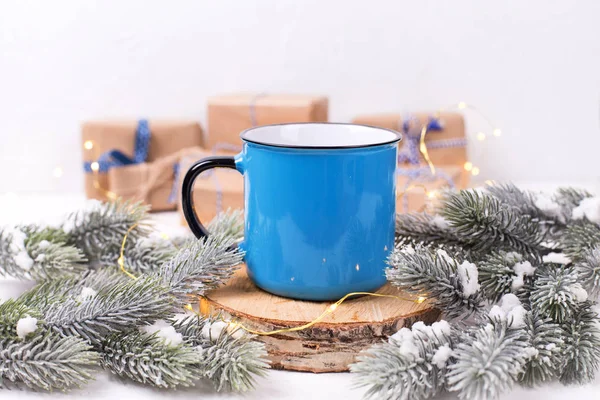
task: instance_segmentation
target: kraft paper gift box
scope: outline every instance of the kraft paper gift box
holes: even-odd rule
[[[462,168],[456,166],[452,167],[447,167],[441,168],[436,168],[436,175],[432,176],[427,167],[412,167],[404,168],[400,167],[402,172],[410,173],[418,168],[423,171],[422,175],[414,179],[405,175],[398,174],[396,184],[396,213],[421,212],[427,207],[435,204],[442,191],[451,188],[449,181],[452,181],[457,188],[456,182],[460,181]]]
[[[457,182],[457,187],[462,188],[469,187],[470,173],[462,168],[468,159],[464,117],[460,113],[450,112],[442,112],[435,115],[441,129],[429,129],[424,139],[431,162],[437,167],[454,166],[461,167],[460,178]],[[424,124],[429,124],[435,113],[420,112],[408,114],[410,121],[408,135],[403,128],[402,116],[396,113],[365,115],[359,116],[354,119],[352,123],[368,125],[390,129],[401,132],[403,136],[399,149],[400,154],[407,151],[411,140],[414,149],[418,152],[418,162],[423,165],[427,165],[422,155],[419,151],[419,143],[421,130]]]
[[[177,206],[177,192],[179,188],[175,182],[181,160],[190,155],[202,151],[201,147],[194,147],[183,149],[158,159],[152,162],[135,164],[112,168],[108,172],[108,190],[117,196],[127,200],[141,201],[150,205],[152,211],[165,211],[174,210]]]
[[[240,147],[242,143],[239,136],[241,132],[254,126],[285,123],[304,122],[326,122],[328,118],[328,97],[320,96],[293,94],[227,94],[208,98],[208,125],[207,148],[219,150],[218,144],[227,144]]]
[[[201,174],[194,182],[193,193],[193,202],[195,211],[197,216],[204,225],[208,224],[218,213],[232,209],[244,209],[244,190],[243,177],[238,171],[227,168],[215,168]],[[213,152],[205,150],[185,157],[181,160],[179,177],[177,187],[179,211],[182,225],[187,225],[181,205],[181,190],[184,178],[186,173],[195,162],[203,158],[215,155],[225,155],[232,156],[236,153],[226,152]]]
[[[85,175],[85,191],[87,197],[104,201],[108,199],[110,185],[107,168],[102,168],[96,173],[91,172],[89,167],[91,163],[98,160],[102,154],[113,150],[117,150],[130,157],[134,154],[136,147],[136,136],[138,131],[139,121],[90,121],[82,124],[82,136],[84,165],[87,171]],[[203,145],[203,136],[201,126],[195,121],[151,121],[148,124],[150,135],[146,156],[144,161],[151,162],[170,155],[182,149]],[[162,209],[163,205],[157,204],[156,209]],[[175,204],[166,209],[175,209]],[[108,169],[120,168],[116,166]],[[137,173],[132,169],[130,173]],[[121,187],[121,182],[116,185]]]

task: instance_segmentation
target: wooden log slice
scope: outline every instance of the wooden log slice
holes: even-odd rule
[[[327,314],[322,321],[304,330],[257,337],[266,344],[266,346],[273,368],[298,371],[318,372],[346,372],[358,353],[374,344],[379,343],[403,327],[409,327],[418,320],[430,325],[440,317],[440,311],[434,308],[426,301],[420,304],[415,301],[381,297],[364,296],[344,301],[334,312]],[[333,303],[295,300],[274,295],[264,291],[255,286],[248,277],[244,267],[235,273],[225,286],[207,293],[201,304],[202,311],[212,314],[220,314],[232,319],[251,329],[264,332],[300,326],[312,321],[322,314]],[[376,292],[413,299],[413,297],[388,284]]]

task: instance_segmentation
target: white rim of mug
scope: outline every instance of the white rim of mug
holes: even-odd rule
[[[341,149],[366,148],[386,145],[398,142],[402,140],[402,135],[397,131],[390,129],[370,125],[349,123],[329,122],[300,122],[296,123],[287,123],[263,125],[249,128],[241,132],[240,135],[241,139],[246,142],[270,147],[304,149],[320,149],[324,150],[331,149]],[[336,146],[317,146],[295,145],[286,145],[254,140],[246,138],[246,134],[254,130],[268,127],[287,126],[293,126],[295,125],[325,125],[348,126],[357,126],[375,129],[389,132],[393,134],[395,138],[388,141],[369,144],[346,145]]]

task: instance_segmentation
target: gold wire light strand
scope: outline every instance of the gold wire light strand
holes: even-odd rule
[[[126,242],[130,232],[138,226],[138,223],[135,223],[129,228],[123,238],[123,239],[120,250],[120,255],[117,261],[118,264],[122,272],[124,272],[126,275],[135,280],[137,277],[125,269],[124,254]]]
[[[323,313],[313,320],[305,324],[299,326],[288,328],[279,329],[271,331],[260,331],[249,328],[238,322],[234,321],[226,321],[221,317],[220,319],[224,322],[228,323],[232,328],[239,328],[249,333],[262,336],[269,336],[283,333],[301,331],[309,328],[318,323],[328,315],[333,313],[337,308],[349,298],[355,296],[369,296],[376,297],[393,298],[399,300],[413,302],[419,304],[423,303],[427,298],[423,296],[420,296],[416,299],[405,298],[398,296],[367,292],[353,292],[347,294],[337,301],[328,306]],[[207,301],[202,296],[200,302]]]
[[[115,193],[108,190],[102,187],[99,180],[99,169],[100,165],[97,161],[91,162],[92,178],[94,188],[107,198],[111,200],[115,200],[119,197]],[[98,159],[98,150],[93,141],[89,140],[85,141],[83,146],[85,150],[94,150],[94,159]]]

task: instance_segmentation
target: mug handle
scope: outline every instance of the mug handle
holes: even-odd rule
[[[208,231],[198,218],[194,210],[194,203],[192,193],[194,181],[201,173],[212,168],[218,167],[236,169],[236,165],[235,158],[231,156],[214,156],[202,159],[194,164],[187,172],[184,178],[182,188],[182,206],[184,215],[187,222],[194,235],[198,238],[203,238],[209,235]]]

